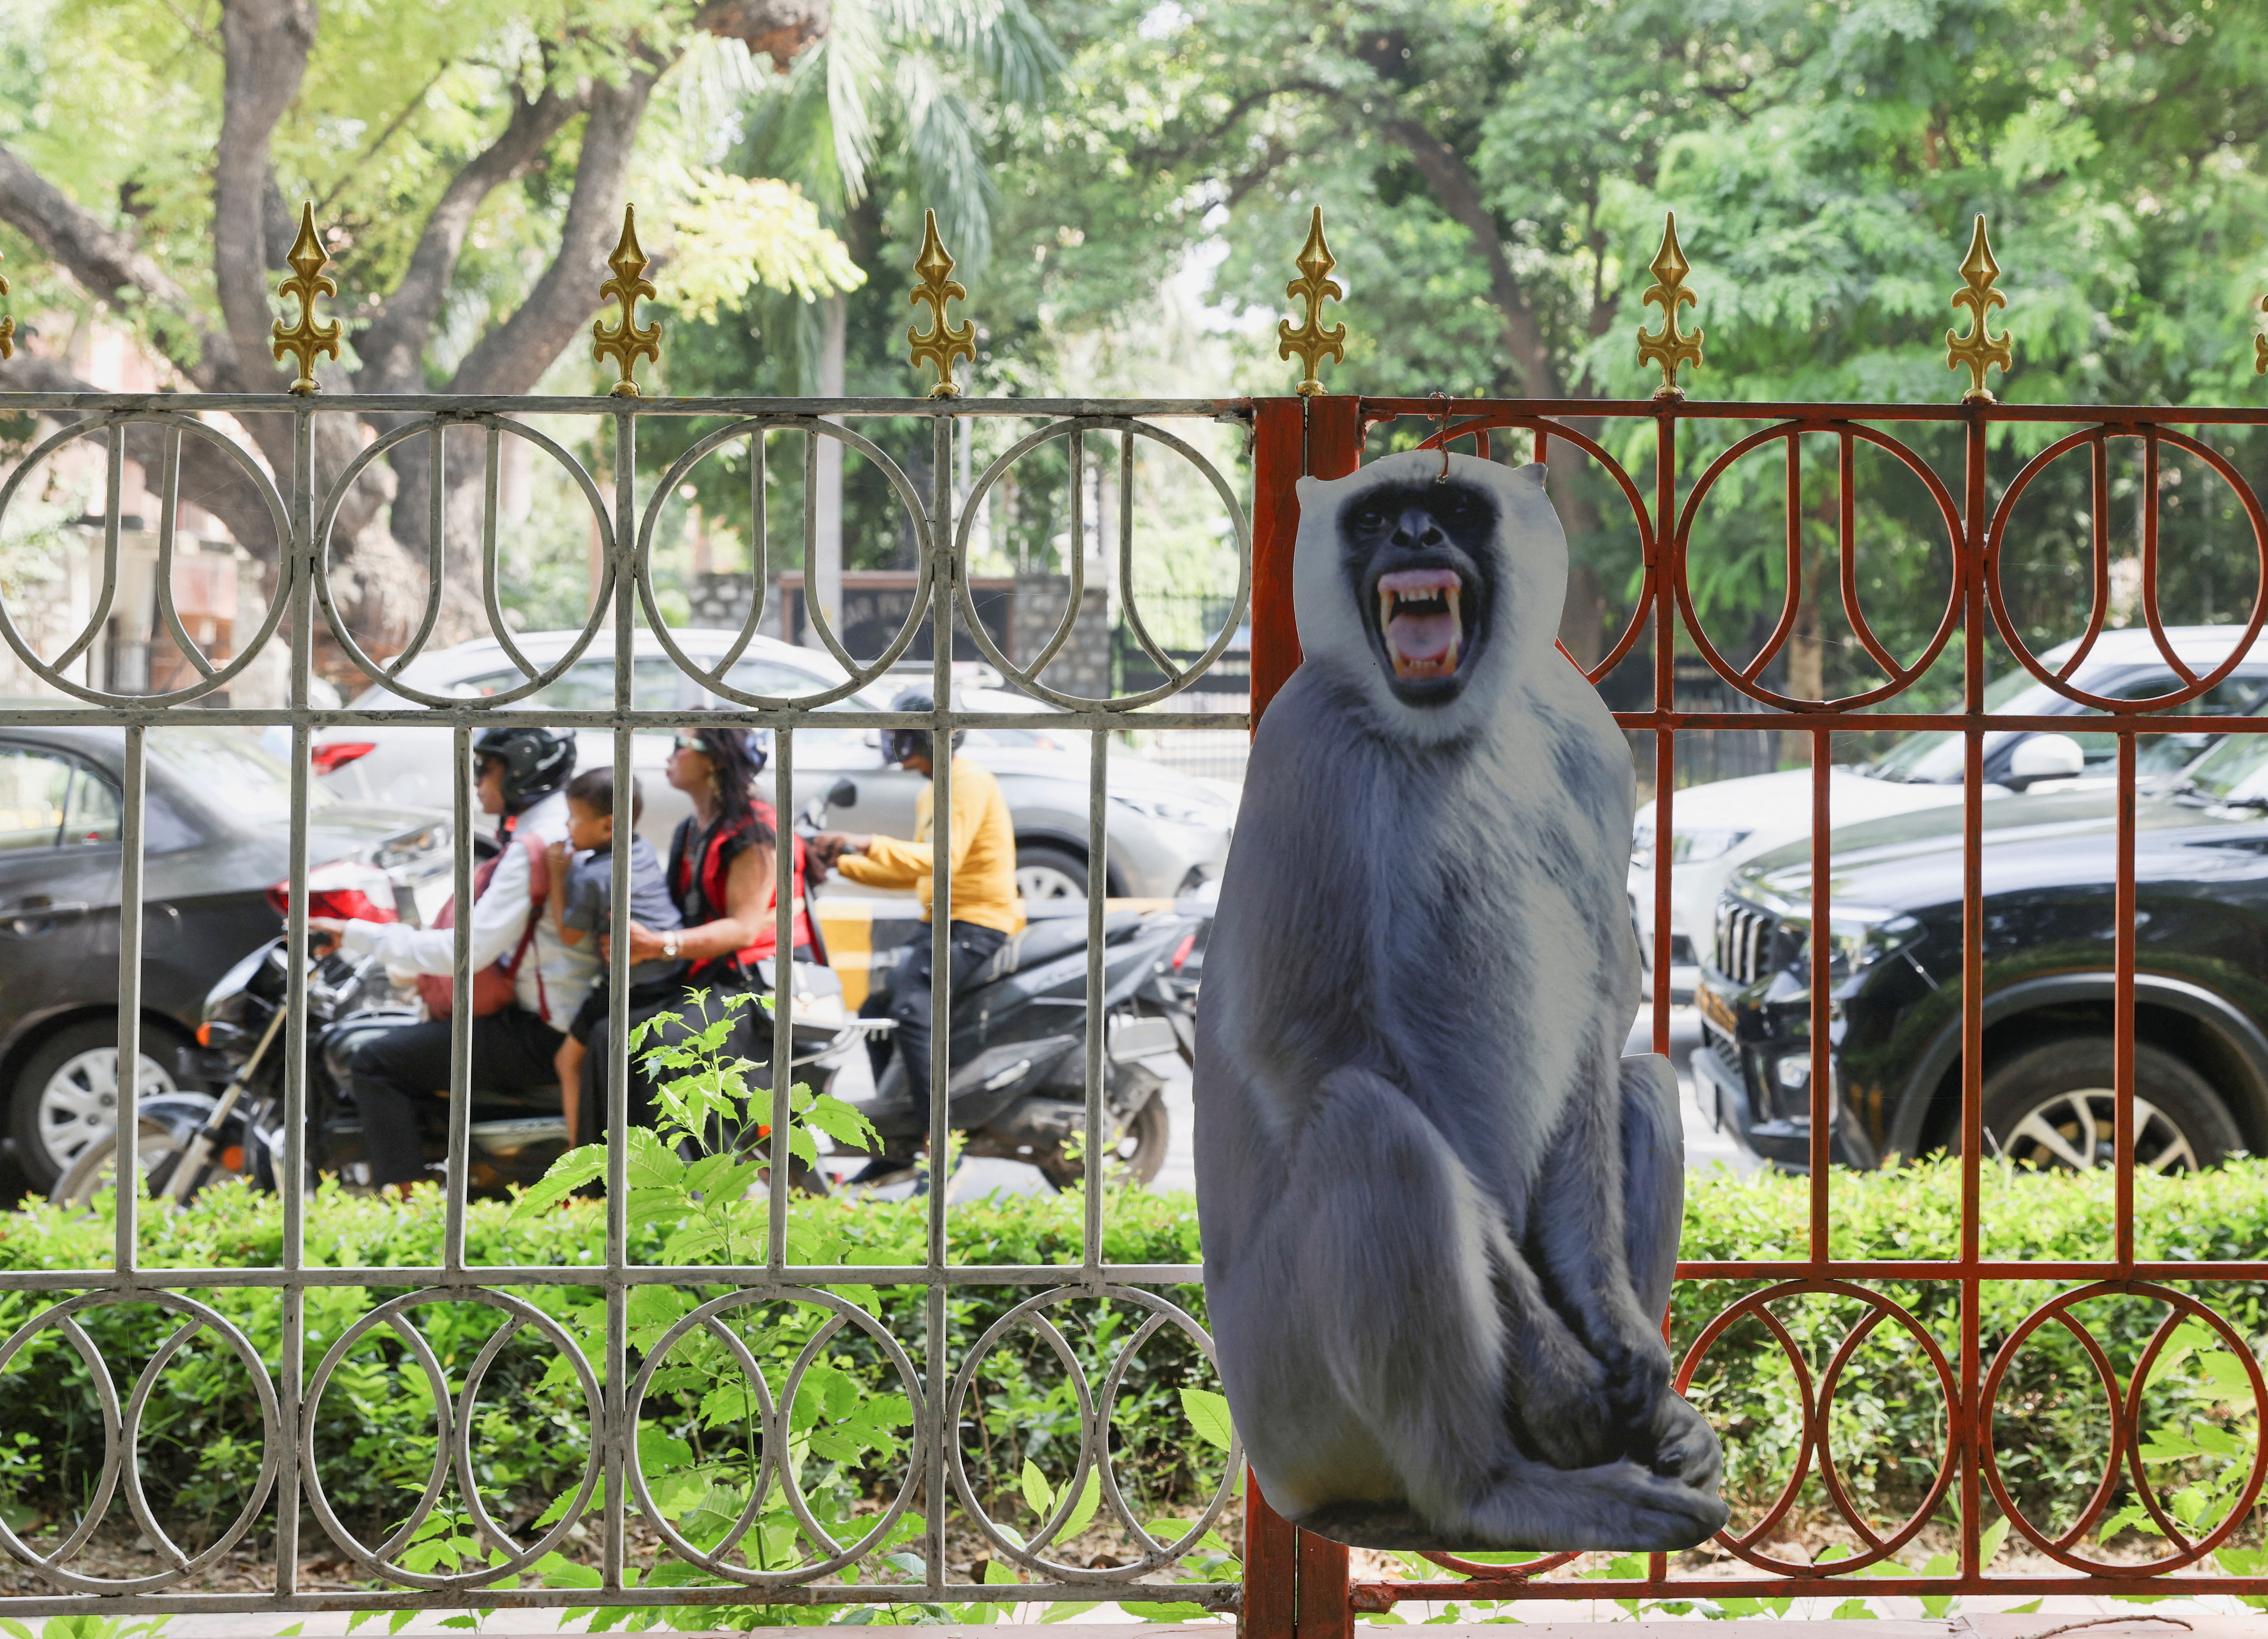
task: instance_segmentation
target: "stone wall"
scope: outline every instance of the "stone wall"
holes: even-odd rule
[[[1112,643],[1106,589],[1092,578],[1088,580],[1072,629],[1038,680],[1064,693],[1096,699],[1111,694]],[[1025,664],[1046,645],[1062,618],[1069,587],[1068,577],[1033,573],[1017,577],[1011,658]]]

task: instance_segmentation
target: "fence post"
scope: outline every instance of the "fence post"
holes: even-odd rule
[[[1251,707],[1255,727],[1268,702],[1300,663],[1293,604],[1292,564],[1299,519],[1296,484],[1300,476],[1339,477],[1352,472],[1360,460],[1360,400],[1352,395],[1256,400],[1250,677]],[[1268,1507],[1256,1479],[1247,1474],[1244,1582],[1239,1624],[1241,1639],[1344,1639],[1351,1629],[1348,1549],[1340,1543],[1299,1531]]]

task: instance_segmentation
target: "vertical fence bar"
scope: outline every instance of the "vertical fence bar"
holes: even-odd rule
[[[1675,614],[1671,594],[1673,558],[1684,551],[1683,533],[1675,521],[1676,425],[1673,401],[1665,401],[1657,413],[1655,492],[1653,523],[1645,542],[1646,585],[1654,601],[1654,713],[1655,813],[1653,829],[1653,905],[1655,950],[1652,1003],[1652,1050],[1658,1054],[1669,1053],[1674,789],[1675,770]],[[1706,930],[1690,930],[1697,960]]]
[[[449,1065],[450,1114],[448,1172],[446,1178],[445,1268],[453,1277],[463,1273],[465,1216],[463,1187],[468,1163],[474,1017],[472,1003],[473,973],[471,937],[475,898],[473,856],[476,824],[472,728],[462,724],[451,731],[453,823],[453,996]]]
[[[634,1437],[627,1405],[627,1300],[628,1297],[627,1167],[630,1084],[627,985],[628,939],[613,939],[608,1020],[607,1104],[607,1213],[604,1468],[606,1474],[602,1584],[610,1590],[623,1587],[626,1557],[626,1475]],[[614,413],[615,506],[609,555],[614,599],[614,709],[617,757],[616,809],[618,828],[630,755],[627,717],[635,671],[635,417],[627,408]],[[619,917],[628,908],[627,845],[615,849],[613,907]]]
[[[1958,1422],[1961,1474],[1959,1567],[1965,1578],[1980,1575],[1983,1430],[1981,1425],[1981,1282],[1978,1275],[1981,1200],[1983,981],[1981,956],[1984,921],[1982,897],[1983,739],[1985,730],[1985,585],[1988,519],[1986,427],[1983,404],[1970,403],[1964,418],[1963,599],[1964,777],[1962,827],[1961,1181],[1960,1273],[1962,1301]]]
[[[125,730],[121,818],[121,886],[118,933],[118,998],[114,1161],[117,1182],[114,1222],[114,1267],[122,1284],[136,1284],[138,1211],[142,1194],[138,1151],[138,1123],[144,916],[144,833],[146,728],[131,723]]]
[[[951,452],[955,427],[949,410],[940,410],[932,417],[932,489],[922,547],[932,557],[932,627],[931,752],[932,779],[931,976],[929,1260],[927,1364],[932,1440],[924,1454],[926,1504],[925,1583],[932,1598],[940,1598],[946,1584],[946,1443],[955,1437],[943,1417],[949,1365],[946,1345],[947,1202],[952,1159],[950,1112],[951,975],[953,729],[952,640],[960,567],[952,547]],[[1071,550],[1082,550],[1074,515]]]
[[[285,1274],[280,1348],[279,1411],[287,1434],[276,1490],[276,1578],[279,1596],[296,1594],[302,1465],[313,1463],[310,1430],[301,1427],[306,1282],[305,1247],[307,1096],[306,976],[308,836],[313,729],[312,717],[316,552],[313,409],[303,403],[294,407],[290,539],[279,544],[279,596],[289,596],[291,630],[288,695],[291,734],[284,1083],[282,1261]]]
[[[773,987],[769,1202],[767,1228],[767,1268],[776,1280],[784,1270],[786,1256],[786,1222],[793,1156],[789,1141],[793,1061],[793,918],[799,911],[795,868],[792,774],[793,731],[783,727],[774,737],[773,777],[776,829]]]
[[[2136,1094],[2135,1008],[2138,922],[2138,893],[2136,852],[2136,740],[2133,732],[2122,724],[2117,739],[2117,855],[2116,863],[2114,1019],[2115,1255],[2122,1275],[2131,1275],[2135,1260],[2134,1174],[2136,1138],[2134,1107]],[[2154,583],[2146,583],[2146,594],[2154,596]]]
[[[1809,1202],[1809,1238],[1811,1264],[1823,1271],[1830,1256],[1830,1178],[1832,1099],[1830,1027],[1832,947],[1831,904],[1831,813],[1830,787],[1832,731],[1822,729],[1810,731],[1812,800],[1810,973]]]

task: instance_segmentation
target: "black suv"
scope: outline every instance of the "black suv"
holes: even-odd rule
[[[2237,1151],[2268,1153],[2268,736],[2241,735],[2216,746],[2168,790],[2139,797],[2137,810],[2136,1136],[2138,1164],[2161,1171],[2210,1165]],[[1999,797],[1983,808],[1984,1122],[1987,1150],[2035,1166],[2103,1166],[2112,1160],[2116,819],[2111,792]],[[1957,1144],[1961,1090],[1962,820],[1958,807],[1848,827],[1833,834],[1828,941],[1833,1160],[1859,1168]],[[1738,871],[1719,905],[1715,952],[1697,991],[1705,1038],[1693,1060],[1699,1101],[1763,1158],[1801,1171],[1809,1156],[1811,910],[1808,844],[1765,855]]]

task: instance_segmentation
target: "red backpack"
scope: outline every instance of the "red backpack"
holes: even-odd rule
[[[489,1017],[516,1003],[516,975],[533,943],[549,897],[548,862],[544,840],[533,834],[514,840],[525,843],[529,860],[530,914],[523,934],[512,953],[475,972],[472,983],[472,1017]],[[416,979],[417,990],[432,1018],[450,1018],[454,1009],[453,976],[421,974]],[[476,901],[485,892],[504,856],[501,852],[475,869],[473,889]],[[438,912],[432,925],[437,929],[451,928],[454,922],[454,896]],[[542,1018],[550,1022],[539,968],[538,980]]]

